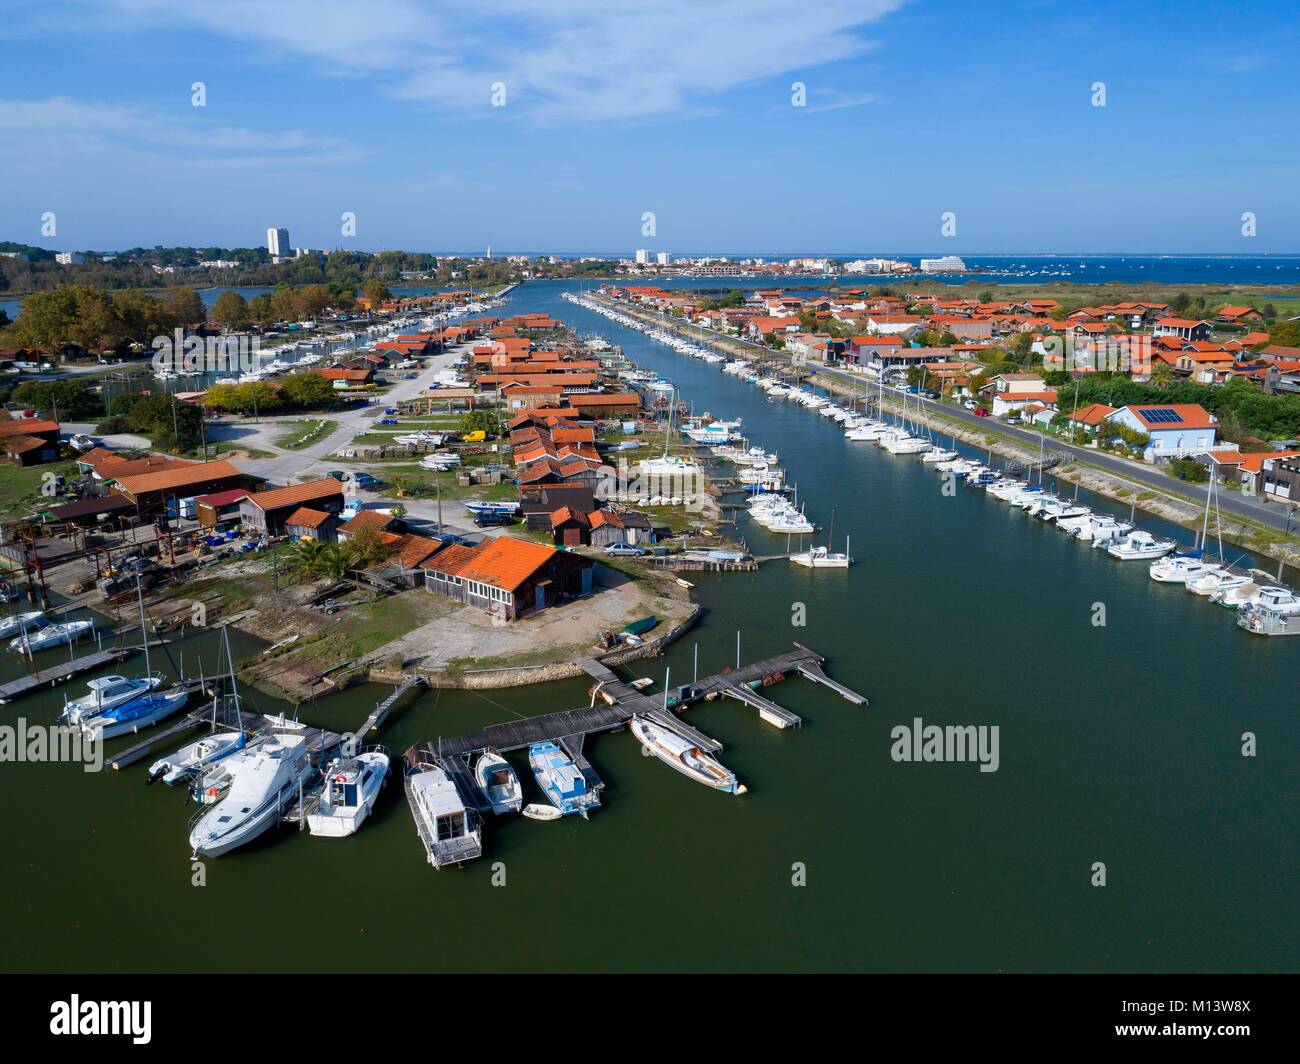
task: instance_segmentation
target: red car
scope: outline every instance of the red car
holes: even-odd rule
[[[988,409],[983,407],[977,407],[973,412],[976,417],[987,417],[991,415]]]

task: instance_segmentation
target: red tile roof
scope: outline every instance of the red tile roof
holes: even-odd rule
[[[308,482],[265,491],[250,495],[247,500],[264,511],[279,509],[292,505],[297,505],[343,495],[342,485],[334,478],[328,477]]]
[[[332,515],[325,512],[304,507],[298,507],[286,520],[286,526],[296,526],[316,528],[327,522]]]

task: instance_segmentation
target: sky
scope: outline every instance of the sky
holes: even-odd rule
[[[887,0],[670,0],[638,5],[616,0],[222,0],[8,0],[0,15],[0,238],[62,250],[263,245],[267,226],[286,226],[296,247],[502,253],[631,253],[638,248],[677,253],[1300,253],[1300,80],[1294,76],[1300,9],[1292,0],[1266,0],[1243,7],[1206,2]],[[45,214],[53,213],[55,234],[41,234]]]

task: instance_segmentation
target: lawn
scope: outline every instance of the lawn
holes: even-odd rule
[[[75,464],[71,460],[21,468],[5,467],[0,479],[0,514],[7,518],[23,516],[43,502],[47,506],[59,505],[68,501],[57,496],[44,496],[41,490],[48,476],[62,476],[69,480],[77,474]]]
[[[281,422],[282,426],[290,430],[275,440],[277,446],[284,449],[295,450],[307,447],[334,431],[337,427],[337,422],[326,419],[316,419],[296,422]]]

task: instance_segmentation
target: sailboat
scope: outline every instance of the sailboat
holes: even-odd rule
[[[687,777],[712,788],[736,795],[745,794],[746,788],[738,782],[734,772],[727,769],[713,757],[703,751],[690,739],[659,721],[653,721],[641,716],[633,716],[629,728],[646,751]]]
[[[1191,552],[1179,553],[1154,561],[1149,568],[1150,578],[1158,582],[1185,584],[1189,580],[1217,567],[1203,557],[1208,535],[1208,523],[1212,501],[1216,499],[1216,481],[1212,475],[1207,488],[1207,497],[1202,529],[1198,541],[1197,549]],[[1219,557],[1223,554],[1220,527]]]
[[[70,705],[65,714],[72,723],[80,726],[85,737],[105,739],[136,732],[161,720],[180,709],[188,701],[189,693],[183,688],[174,686],[164,690],[158,690],[164,677],[151,671],[149,647],[150,642],[143,603],[142,582],[137,574],[137,591],[140,629],[145,660],[145,675],[134,680],[114,676],[89,681],[90,694]]]
[[[850,552],[850,538],[846,535],[846,548],[844,553],[832,552],[830,548],[833,538],[835,515],[833,510],[826,546],[815,546],[806,551],[790,554],[789,559],[791,563],[810,568],[848,568],[852,563]]]

